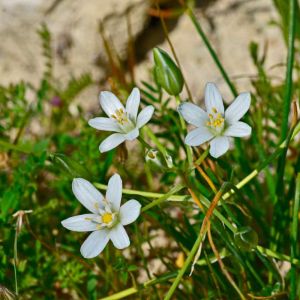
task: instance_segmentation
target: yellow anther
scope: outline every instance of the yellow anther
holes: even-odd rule
[[[111,117],[116,120],[119,124],[123,125],[128,122],[128,120],[127,116],[125,112],[122,108],[115,110],[115,114],[112,114]]]
[[[156,156],[154,152],[149,152],[148,155],[149,158],[154,159],[156,158]]]
[[[220,114],[215,107],[212,108],[212,112],[214,113],[209,113],[208,115],[209,119],[210,120],[206,122],[206,125],[210,127],[219,128],[223,126],[225,119],[224,121],[224,117],[223,119],[221,112]]]
[[[113,215],[110,213],[104,213],[102,216],[102,222],[106,224],[109,224],[112,220],[113,219]]]

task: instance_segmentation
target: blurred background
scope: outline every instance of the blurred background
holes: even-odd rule
[[[170,52],[159,17],[159,10],[164,19],[193,96],[200,98],[203,94],[204,82],[213,81],[219,84],[223,93],[230,95],[226,85],[222,86],[223,81],[206,48],[196,34],[193,25],[182,12],[180,1],[162,0],[157,1],[151,0],[53,0],[49,1],[39,0],[0,0],[0,60],[1,84],[14,83],[24,79],[34,85],[38,83],[44,70],[45,58],[42,53],[41,40],[38,31],[43,23],[46,24],[51,34],[51,43],[53,50],[53,72],[62,85],[68,81],[71,75],[76,76],[88,72],[98,84],[90,86],[83,92],[77,100],[88,109],[98,105],[96,100],[99,90],[106,88],[107,79],[114,71],[112,61],[116,55],[123,65],[131,66],[122,68],[124,73],[130,68],[137,84],[149,77],[149,69],[153,66],[151,48],[158,46]],[[230,76],[241,89],[250,89],[250,78],[256,76],[256,70],[248,51],[250,40],[260,44],[260,50],[265,56],[265,66],[273,80],[281,81],[284,76],[284,65],[286,54],[285,44],[280,27],[280,15],[276,8],[276,2],[283,1],[262,0],[198,0],[196,4],[196,14]]]

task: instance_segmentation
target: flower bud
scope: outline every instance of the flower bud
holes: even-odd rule
[[[163,50],[158,48],[154,48],[153,51],[155,66],[154,73],[155,71],[155,77],[157,81],[168,94],[173,95],[178,95],[182,90],[184,82],[182,74],[180,70],[168,54]]]
[[[159,156],[159,152],[157,150],[153,149],[149,149],[146,153],[145,158],[146,162],[153,168],[155,169],[160,168],[158,169],[163,168],[163,164],[162,166],[161,160]]]
[[[146,162],[154,169],[159,169],[172,168],[173,166],[173,161],[171,156],[167,154],[164,156],[158,151],[155,149],[149,149],[146,153],[145,158]]]

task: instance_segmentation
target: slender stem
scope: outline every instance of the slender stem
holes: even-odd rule
[[[153,132],[150,128],[151,127],[145,126],[143,128],[144,131],[147,135],[152,141],[156,146],[158,150],[162,153],[165,158],[167,154],[168,154],[166,149],[160,142]]]
[[[227,270],[224,264],[216,247],[214,243],[212,238],[210,226],[210,222],[209,221],[208,230],[208,239],[211,247],[218,261],[220,267],[224,275],[236,291],[242,300],[246,300],[245,296],[242,293],[238,287],[230,274]]]
[[[144,289],[156,284],[166,281],[177,276],[177,271],[174,272],[170,272],[163,275],[157,278],[154,278],[145,282],[141,284],[139,288],[137,287],[132,287],[123,291],[117,293],[113,295],[99,299],[100,300],[116,300],[124,298],[134,294],[138,292],[140,287],[140,289]]]
[[[214,184],[210,178],[201,167],[195,164],[196,169],[198,170],[201,175],[210,187],[214,193],[217,193],[217,190]]]
[[[288,121],[291,104],[292,98],[292,91],[293,81],[292,77],[294,60],[294,43],[295,39],[296,19],[296,0],[289,0],[289,21],[288,44],[288,49],[287,62],[286,77],[285,90],[284,99],[283,116],[283,120],[281,128],[281,140],[285,139],[287,135],[288,131]]]
[[[191,146],[185,144],[186,152],[189,165],[190,169],[193,165],[193,154]],[[179,116],[181,125],[183,133],[185,134],[186,132],[186,127],[185,122],[182,116],[180,114]],[[181,101],[181,100],[179,96],[180,95],[176,95],[175,97],[177,105],[180,105]]]
[[[292,216],[291,237],[291,255],[290,255],[292,262],[294,258],[298,256],[298,246],[297,242],[298,234],[298,218],[300,199],[300,173],[298,173],[296,179],[296,189],[294,203],[292,212]],[[292,265],[290,274],[291,282],[290,295],[290,299],[292,300],[296,299],[297,295],[296,296],[297,290],[297,278],[296,269],[294,265]]]
[[[131,195],[138,195],[142,196],[146,198],[159,198],[164,196],[168,194],[151,192],[147,192],[138,190],[124,189],[122,189],[122,193],[124,194]],[[170,196],[165,200],[170,201],[180,202],[183,201],[191,201],[190,197],[187,195],[176,195],[170,194]],[[109,186],[102,184],[98,183],[94,183],[95,187],[99,188],[101,190],[107,190],[107,187]],[[179,187],[181,185],[179,185],[175,187]],[[168,195],[170,193],[169,191]]]
[[[141,211],[144,212],[155,206],[160,204],[165,201],[172,195],[184,188],[184,186],[182,185],[177,185],[171,189],[168,193],[157,199],[153,201],[147,205],[143,207]]]
[[[283,117],[281,129],[281,140],[285,140],[288,134],[289,124],[289,116],[292,98],[292,91],[293,81],[292,77],[294,58],[294,45],[295,33],[296,11],[296,0],[289,0],[289,25],[288,48],[287,65],[286,74],[286,78],[284,95],[283,112]],[[278,240],[280,239],[282,228],[286,226],[286,224],[283,220],[279,222],[281,212],[284,208],[285,202],[284,177],[286,161],[287,150],[288,143],[284,150],[281,154],[278,160],[277,167],[276,197],[277,203],[275,203],[273,221],[273,225],[271,229],[272,243],[271,241],[270,247],[274,250],[276,250],[278,245]]]
[[[194,14],[191,8],[188,7],[186,11],[191,20],[195,27],[198,33],[201,37],[203,41],[211,55],[213,59],[220,71],[224,79],[228,85],[232,93],[235,97],[238,95],[237,91],[235,87],[231,81],[228,75],[218,57],[216,53],[211,45],[195,15]]]
[[[17,272],[18,256],[17,245],[18,233],[18,229],[16,226],[16,231],[14,241],[14,264],[13,262],[14,270],[15,287],[15,293],[18,297],[18,287]]]
[[[218,192],[215,196],[208,209],[202,224],[201,227],[199,235],[182,268],[179,272],[176,278],[168,292],[165,297],[164,300],[169,300],[172,296],[180,282],[181,279],[192,261],[194,256],[195,256],[194,262],[192,266],[192,270],[191,273],[192,273],[194,266],[198,260],[199,256],[198,254],[201,247],[202,242],[206,234],[208,224],[211,216],[218,201],[222,195],[223,191],[224,191],[225,185],[222,185],[221,189]]]
[[[152,148],[140,135],[138,139],[140,141],[143,146],[147,149],[152,149]]]
[[[195,169],[195,165],[201,165],[204,160],[205,160],[208,155],[209,151],[209,149],[206,149],[194,163],[194,167]]]
[[[167,273],[157,278],[154,278],[142,283],[140,289],[145,289],[155,284],[167,281],[170,279],[174,278],[179,273],[177,272],[170,272],[172,273]],[[98,299],[101,300],[116,300],[124,298],[137,293],[139,289],[138,287],[132,287],[104,298]],[[204,258],[198,261],[196,265],[203,266],[213,264],[217,262],[217,258],[214,256],[210,256],[208,259]],[[220,252],[220,258],[224,258],[230,256],[230,252],[229,254],[225,247],[223,248]]]
[[[284,261],[289,262],[294,265],[299,267],[300,265],[300,259],[296,259],[296,258],[291,259],[291,257],[287,255],[280,253],[277,252],[270,249],[259,246],[256,247],[256,248],[260,253],[270,257],[276,258],[276,259]]]
[[[199,246],[202,241],[202,240],[205,235],[201,233],[200,233],[190,252],[185,261],[183,266],[180,270],[176,278],[168,292],[164,298],[164,300],[170,300],[172,296],[180,282],[187,269],[192,261],[193,258],[196,253]]]
[[[286,149],[288,142],[290,139],[289,137],[281,143],[277,148],[273,154],[271,155],[264,161],[254,170],[239,182],[236,186],[237,189],[240,189],[248,183],[255,177],[259,174],[259,172],[265,168],[267,166]],[[230,191],[225,194],[224,193],[223,200],[224,200],[228,199],[235,191],[231,189]]]

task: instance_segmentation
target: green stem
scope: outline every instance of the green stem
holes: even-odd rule
[[[201,37],[203,41],[211,55],[213,59],[220,71],[224,79],[228,85],[232,93],[235,97],[238,95],[237,91],[235,87],[231,81],[228,75],[218,57],[216,53],[212,47],[201,26],[193,12],[191,8],[187,7],[187,13],[195,27],[198,33]]]
[[[128,195],[139,195],[146,198],[159,198],[164,196],[167,194],[152,192],[148,192],[137,190],[126,189],[122,189],[122,193]],[[168,199],[165,200],[179,202],[183,201],[187,201],[192,198],[191,197],[187,195],[170,195]],[[102,184],[98,183],[94,183],[94,186],[100,189],[101,190],[107,190],[107,185]],[[180,186],[175,186],[177,187],[181,186],[179,185]]]
[[[149,150],[153,148],[140,136],[139,135],[138,139],[145,148]]]
[[[17,246],[18,233],[18,229],[16,226],[16,231],[14,241],[14,258],[13,262],[14,270],[15,288],[15,293],[18,297],[18,289],[17,272],[18,257]]]
[[[192,168],[193,166],[193,154],[191,146],[185,144],[186,152],[189,165],[189,168]],[[185,122],[182,116],[180,114],[179,116],[181,125],[183,133],[186,134],[186,127]],[[177,95],[175,96],[176,102],[176,104],[179,106],[181,102],[179,95]]]
[[[205,160],[208,155],[209,152],[209,148],[207,148],[201,155],[194,163],[196,165],[201,165],[204,160]],[[195,168],[193,165],[193,169]]]
[[[204,235],[205,234],[199,234],[199,235],[190,252],[185,261],[183,266],[179,272],[176,278],[168,292],[164,298],[164,300],[170,300],[177,287],[180,282],[181,279],[185,273],[187,269],[191,263],[197,251],[199,246],[203,239]]]
[[[254,170],[239,182],[236,186],[237,189],[240,189],[248,183],[255,177],[259,174],[260,170],[261,171],[267,166],[285,150],[287,146],[289,141],[290,141],[290,137],[289,137],[281,143],[277,148],[273,154],[271,155],[264,161]],[[228,198],[235,192],[232,188],[230,191],[225,194],[224,193],[223,200],[229,199]]]
[[[296,189],[294,202],[292,214],[291,238],[291,253],[290,257],[293,262],[294,258],[298,256],[298,246],[297,242],[298,234],[298,218],[300,199],[300,173],[297,174],[296,183]],[[296,267],[292,264],[290,274],[291,282],[290,295],[290,299],[292,300],[296,299],[297,289],[297,280]]]
[[[281,128],[281,138],[282,140],[286,138],[288,131],[288,121],[291,103],[292,97],[292,89],[293,81],[292,77],[294,60],[294,50],[295,50],[294,46],[296,26],[296,0],[289,0],[289,26],[288,45],[287,66],[286,73],[286,77],[285,90],[284,99],[283,116],[283,120]]]
[[[292,90],[293,82],[292,75],[293,71],[294,55],[295,26],[296,20],[296,0],[289,0],[289,25],[288,48],[286,78],[284,95],[283,112],[283,117],[281,129],[281,140],[285,139],[288,134],[289,124],[289,116],[292,98]],[[281,213],[285,208],[285,201],[284,178],[287,150],[287,146],[280,156],[278,160],[277,169],[277,176],[276,191],[277,197],[274,210],[273,223],[271,230],[272,241],[270,247],[274,250],[276,250],[278,245],[278,240],[280,239],[282,230],[287,224],[284,219],[282,219]]]
[[[295,258],[291,259],[291,257],[287,255],[280,253],[277,252],[270,249],[259,246],[256,247],[256,248],[260,253],[265,255],[269,257],[276,258],[276,259],[288,262],[292,263],[291,264],[299,267],[300,265],[300,260]]]
[[[147,205],[143,207],[141,211],[144,212],[157,205],[158,205],[167,200],[174,194],[184,188],[184,186],[179,184],[172,188],[168,193],[153,201]]]
[[[159,151],[164,155],[165,158],[167,154],[168,154],[166,149],[160,142],[153,132],[148,126],[144,126],[143,129],[143,130],[156,146]]]
[[[117,293],[113,295],[99,299],[100,300],[116,300],[124,298],[137,293],[139,290],[140,289],[144,289],[156,284],[166,281],[177,276],[177,271],[176,271],[174,272],[167,273],[157,278],[154,278],[150,280],[145,282],[138,287],[132,287],[123,291]]]

